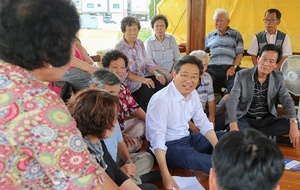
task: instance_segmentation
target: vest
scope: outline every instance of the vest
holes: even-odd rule
[[[263,31],[261,32],[256,34],[256,36],[258,43],[258,51],[257,55],[259,53],[261,49],[264,45],[268,44],[265,31]],[[278,30],[277,29],[277,34],[276,38],[275,45],[282,49],[282,47],[286,34]]]

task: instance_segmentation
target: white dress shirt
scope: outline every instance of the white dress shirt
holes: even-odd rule
[[[188,122],[192,119],[195,125],[199,128],[202,135],[206,135],[206,132],[213,129],[213,125],[208,119],[206,115],[203,110],[202,105],[199,98],[196,90],[194,90],[185,98],[177,89],[173,81],[170,84],[152,96],[148,105],[146,116],[146,139],[150,142],[152,150],[158,149],[167,150],[165,143],[169,141],[177,140],[190,135]]]

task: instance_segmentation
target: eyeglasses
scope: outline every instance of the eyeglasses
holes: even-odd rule
[[[191,81],[195,81],[199,80],[199,76],[192,76],[194,75],[190,76],[186,74],[182,74],[180,75],[183,80],[186,81],[190,79]]]
[[[276,19],[263,19],[263,20],[266,24],[267,22],[274,23],[278,20]]]

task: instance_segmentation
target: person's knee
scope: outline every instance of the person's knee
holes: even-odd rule
[[[136,158],[132,158],[137,160],[133,161],[135,162],[136,168],[137,172],[136,170],[137,175],[142,175],[148,173],[152,170],[154,164],[154,160],[151,154],[147,152],[143,152],[141,153],[137,153]]]
[[[249,128],[253,128],[252,127],[251,125],[245,117],[241,117],[243,118],[238,119],[238,122],[237,120],[239,130],[242,131]]]
[[[145,133],[145,122],[144,122],[141,120],[137,118],[135,118],[132,123],[127,123],[131,126],[126,126],[126,125],[125,123],[126,128],[125,126],[124,132],[131,137],[143,137]]]
[[[188,165],[189,163],[189,167],[187,168],[192,169],[198,171],[203,171],[208,174],[211,167],[212,167],[211,156],[206,154],[203,154],[200,156],[195,157],[195,156],[188,158],[189,160]]]
[[[151,184],[141,184],[137,186],[143,190],[157,190],[157,187],[155,185]]]
[[[219,141],[223,136],[224,134],[225,136],[226,132],[220,131],[216,131],[216,134]]]
[[[150,172],[152,168],[154,163],[154,160],[151,154],[147,152],[143,152],[143,156],[141,160],[142,160],[142,163],[144,163],[145,167],[150,168]]]
[[[134,134],[138,137],[143,137],[145,134],[145,122],[144,122],[140,120],[140,121],[137,122],[134,127]]]
[[[136,137],[132,138],[132,140],[133,140],[135,144],[132,146],[128,147],[129,154],[130,153],[134,153],[140,150],[142,146],[142,142],[143,143],[141,139]]]

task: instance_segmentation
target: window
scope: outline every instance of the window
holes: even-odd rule
[[[94,4],[92,3],[87,3],[87,8],[94,8]]]
[[[119,9],[120,8],[120,4],[113,4],[113,8],[115,9]]]

